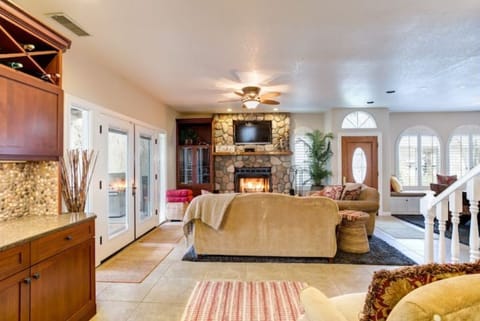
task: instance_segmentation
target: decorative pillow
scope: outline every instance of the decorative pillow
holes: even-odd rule
[[[394,192],[402,192],[402,186],[400,182],[396,176],[391,176],[390,182],[391,186],[391,191]]]
[[[362,189],[362,184],[358,183],[345,183],[340,200],[357,200],[359,197],[360,193]]]
[[[342,194],[342,200],[358,200],[362,189],[361,185],[360,187],[357,188],[352,190],[345,190]]]
[[[385,321],[393,308],[406,294],[423,285],[439,280],[461,275],[468,274],[480,273],[480,260],[474,263],[452,264],[438,264],[434,263],[430,264],[406,267],[392,270],[382,270],[375,272],[368,290],[362,316],[361,321]]]
[[[334,200],[340,200],[342,195],[343,187],[342,185],[330,185],[319,191],[324,195],[321,195],[330,198]]]
[[[448,186],[455,182],[457,179],[457,175],[448,176],[444,175],[437,174],[437,183],[440,184],[444,184]]]

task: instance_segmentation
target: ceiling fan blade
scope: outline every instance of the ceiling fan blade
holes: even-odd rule
[[[263,99],[259,101],[263,104],[274,105],[278,105],[281,104],[277,101],[269,99],[265,99],[264,101]]]
[[[222,100],[216,101],[219,103],[235,102],[239,102],[239,99],[225,99],[227,100]]]
[[[280,96],[282,94],[279,92],[269,92],[262,94],[260,97],[261,101],[262,100],[268,99]]]
[[[235,94],[241,97],[243,97],[245,95],[244,92],[238,90],[233,92],[235,93]]]

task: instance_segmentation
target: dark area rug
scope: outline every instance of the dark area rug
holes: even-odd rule
[[[393,214],[392,216],[422,228],[423,229],[425,228],[424,219],[424,215],[397,215]],[[459,225],[459,239],[460,243],[467,245],[469,244],[469,239],[470,223],[463,220],[461,215],[461,222]],[[451,240],[452,231],[451,226],[445,231],[445,236]],[[438,225],[438,220],[434,218],[434,233],[439,234]],[[463,217],[469,218],[465,214]]]
[[[417,263],[378,237],[372,236],[369,241],[370,247],[370,253],[358,254],[348,253],[338,250],[333,262],[336,264],[352,264],[375,265],[413,265]],[[182,259],[183,261],[204,262],[253,262],[288,263],[329,263],[327,258],[292,257],[278,257],[238,256],[216,255],[196,255],[193,245],[185,254]]]

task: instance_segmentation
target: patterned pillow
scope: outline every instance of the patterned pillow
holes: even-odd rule
[[[328,185],[323,189],[319,192],[324,196],[330,198],[334,200],[340,200],[342,195],[343,187],[342,185]]]
[[[457,175],[448,176],[444,175],[437,174],[437,183],[440,184],[444,184],[448,186],[455,182],[457,179]]]
[[[413,290],[423,285],[439,280],[461,275],[468,274],[480,273],[480,260],[474,263],[452,264],[430,264],[406,267],[392,270],[382,270],[375,272],[368,290],[362,316],[361,321],[385,321],[393,308],[404,296]]]
[[[361,185],[359,188],[349,190],[345,190],[343,191],[341,199],[344,200],[358,200],[362,189]]]

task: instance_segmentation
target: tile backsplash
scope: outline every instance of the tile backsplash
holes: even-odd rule
[[[59,186],[58,177],[58,162],[52,161],[28,161],[30,162],[20,163],[0,162],[0,221],[6,220],[27,215],[58,215],[58,190]]]

